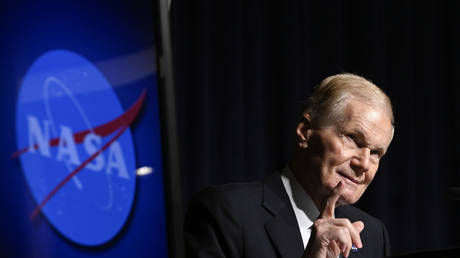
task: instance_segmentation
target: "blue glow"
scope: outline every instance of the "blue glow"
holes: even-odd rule
[[[123,114],[123,110],[111,86],[98,69],[84,58],[72,52],[59,50],[48,52],[42,56],[31,66],[24,79],[17,102],[17,140],[19,149],[32,146],[49,144],[52,138],[70,139],[74,141],[73,134],[105,124]],[[84,245],[100,245],[110,240],[118,233],[128,217],[134,197],[136,179],[134,149],[131,133],[129,128],[123,135],[73,178],[44,205],[43,212],[50,223],[63,235],[76,243]],[[106,143],[112,137],[102,137],[88,134],[83,144],[60,144],[56,146],[41,147],[36,150],[32,149],[20,156],[22,166],[27,182],[36,202],[41,203],[56,185]],[[71,137],[65,136],[66,129]]]
[[[168,257],[166,231],[166,220],[158,95],[154,31],[153,1],[137,1],[130,3],[123,1],[82,1],[10,1],[0,10],[2,22],[0,27],[5,39],[0,41],[1,63],[0,111],[3,122],[0,131],[3,148],[0,157],[4,171],[3,185],[0,189],[0,200],[7,211],[0,214],[0,227],[2,231],[0,246],[5,257],[63,257],[70,258],[93,257]],[[87,88],[75,85],[85,79],[78,77],[74,81],[63,83],[71,88],[75,98],[91,124],[97,126],[130,107],[136,100],[143,89],[147,89],[147,95],[142,112],[131,128],[130,137],[126,132],[123,136],[131,140],[119,138],[127,168],[149,166],[155,171],[151,174],[135,178],[132,182],[132,201],[121,202],[118,191],[113,200],[119,200],[127,213],[113,220],[121,225],[112,228],[113,237],[108,233],[104,236],[99,232],[85,241],[78,240],[86,230],[94,228],[94,221],[83,225],[84,220],[96,220],[103,212],[94,217],[92,213],[85,214],[80,211],[82,228],[73,229],[81,233],[73,236],[65,230],[71,231],[74,222],[53,220],[51,213],[63,208],[61,215],[72,212],[71,202],[79,203],[78,183],[71,179],[44,207],[43,214],[31,221],[29,217],[39,201],[54,183],[47,181],[44,185],[46,189],[41,190],[38,183],[28,181],[39,178],[34,175],[28,175],[22,164],[23,156],[18,159],[11,159],[10,155],[29,142],[28,136],[17,135],[24,123],[15,116],[21,112],[13,108],[22,105],[39,106],[44,104],[43,100],[34,102],[33,97],[42,94],[43,85],[28,85],[30,93],[23,93],[23,88],[29,79],[28,74],[42,58],[52,58],[48,54],[63,52],[55,49],[66,49],[65,53],[83,58],[74,62],[85,62],[98,71],[100,81]],[[62,132],[61,124],[75,132],[88,126],[74,102],[67,94],[50,102],[50,109],[56,123],[58,134]],[[105,169],[95,171],[87,169],[76,175],[84,190],[107,197],[108,185]],[[48,164],[61,168],[62,174],[50,169],[57,181],[68,172],[66,163],[56,160],[58,153],[57,147],[51,147],[49,162],[37,162],[34,168],[48,180],[54,177],[46,173]],[[107,111],[103,117],[96,114],[98,109],[104,110],[106,102],[93,100],[100,96],[118,107]],[[50,96],[56,93],[65,78],[49,81]],[[112,187],[125,184],[124,179],[116,176],[118,170],[112,169]],[[39,107],[34,114],[43,130],[46,116],[38,111]],[[83,144],[75,144],[82,162],[87,155]],[[110,201],[101,197],[93,200],[94,207],[107,205]],[[63,65],[60,69],[72,66],[71,59],[55,60]],[[51,62],[49,68],[44,62],[39,66],[45,71],[55,66]],[[132,151],[135,156],[132,165],[128,154]],[[102,144],[114,135],[110,135],[101,140]],[[29,104],[25,104],[28,97],[32,97]],[[69,193],[68,197],[58,196]],[[107,159],[107,151],[102,154]],[[93,184],[85,181],[99,182]]]

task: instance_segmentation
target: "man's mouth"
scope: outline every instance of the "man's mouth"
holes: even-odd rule
[[[339,175],[347,181],[351,181],[349,182],[356,184],[360,184],[360,181],[354,178],[353,177],[346,174],[342,172],[338,172]]]

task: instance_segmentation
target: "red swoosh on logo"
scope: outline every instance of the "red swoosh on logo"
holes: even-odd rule
[[[97,151],[91,155],[88,159],[83,162],[62,180],[48,194],[38,205],[31,214],[30,219],[33,220],[38,215],[45,204],[74,176],[78,173],[89,163],[93,160],[111,145],[114,141],[120,137],[123,133],[132,123],[139,113],[145,99],[146,92],[145,88],[134,104],[125,112],[120,116],[111,121],[89,130],[81,131],[74,134],[73,136],[76,143],[82,143],[86,135],[92,132],[102,137],[109,135],[118,130],[117,134],[115,135]],[[25,153],[31,149],[29,148],[24,148],[12,154],[10,158],[15,158]],[[59,143],[59,138],[54,138],[49,141],[50,146],[57,146]],[[39,147],[36,143],[33,148],[36,149]]]

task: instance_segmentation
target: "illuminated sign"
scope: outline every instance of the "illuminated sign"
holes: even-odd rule
[[[78,54],[64,50],[54,50],[44,54],[35,61],[29,69],[24,78],[18,95],[16,111],[16,134],[18,150],[13,156],[20,158],[23,172],[31,193],[38,205],[32,214],[32,218],[42,213],[54,228],[67,238],[78,244],[93,246],[105,243],[114,237],[124,225],[129,215],[135,195],[136,182],[134,145],[129,127],[139,113],[146,93],[141,93],[139,98],[131,107],[124,111],[112,87],[100,71],[90,62]]]

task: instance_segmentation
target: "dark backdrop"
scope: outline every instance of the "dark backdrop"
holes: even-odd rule
[[[458,71],[459,61],[460,7],[458,1],[263,1],[249,0],[227,1],[195,1],[173,0],[171,11],[181,163],[182,187],[185,208],[195,192],[209,185],[261,179],[267,174],[284,166],[293,147],[295,126],[305,99],[313,86],[329,75],[341,72],[353,72],[368,78],[385,90],[393,101],[396,120],[395,137],[375,179],[357,206],[382,219],[389,230],[394,253],[460,246],[460,226],[458,222],[460,203],[448,199],[446,192],[448,186],[460,185],[458,158],[460,104],[456,101],[460,94]]]

